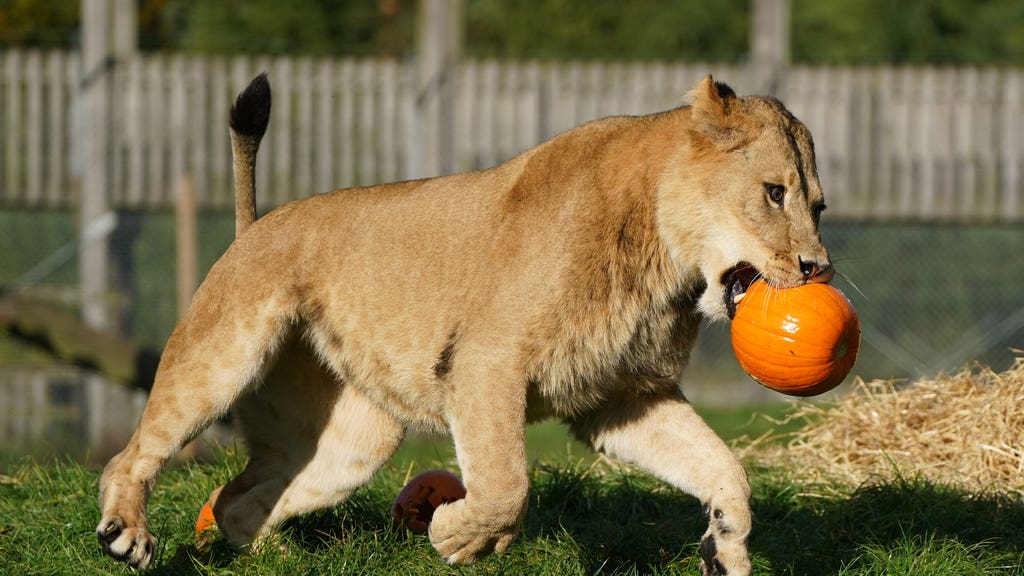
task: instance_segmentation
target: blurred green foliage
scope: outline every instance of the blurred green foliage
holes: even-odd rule
[[[829,64],[849,63],[956,64],[981,64],[985,63],[1024,64],[1024,3],[1017,0],[907,0],[894,2],[890,0],[793,0],[792,58],[795,62]]]
[[[612,59],[742,61],[747,58],[751,0],[631,0],[465,0],[465,54],[472,57],[559,59]],[[1005,0],[792,0],[792,58],[795,63],[820,64],[1024,64],[1024,1]],[[416,0],[383,0],[354,2],[343,0],[218,0],[139,0],[139,43],[143,50],[182,50],[207,53],[231,53],[408,56],[414,49]],[[76,44],[80,1],[0,0],[0,46],[68,47]]]
[[[80,7],[79,2],[71,1],[31,0],[0,0],[0,46],[64,47],[76,43],[78,31]]]
[[[643,0],[620,2],[613,0],[582,1],[578,0],[521,1],[485,0],[466,0],[466,53],[474,57],[564,59],[584,59],[705,60],[734,61],[746,51],[748,29],[748,0],[701,1]]]

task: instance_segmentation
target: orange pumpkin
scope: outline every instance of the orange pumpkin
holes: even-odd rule
[[[731,337],[734,353],[742,368],[757,382],[781,393],[797,396],[810,396],[829,391],[843,381],[855,362],[860,342],[860,326],[856,311],[842,292],[828,284],[810,283],[787,289],[776,289],[759,280],[751,284],[738,304],[731,325]]]
[[[466,491],[461,481],[456,475],[444,470],[430,470],[413,477],[400,492],[391,506],[390,513],[395,521],[415,533],[427,533],[434,512],[440,505],[461,499],[466,496]]]

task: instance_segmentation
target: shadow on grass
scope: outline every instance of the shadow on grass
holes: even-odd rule
[[[973,554],[981,551],[1013,560],[1008,569],[1024,571],[1024,500],[996,493],[968,494],[953,488],[918,479],[901,479],[861,487],[848,497],[812,498],[801,496],[791,484],[773,483],[757,486],[753,497],[754,529],[749,543],[757,573],[804,575],[837,574],[871,549],[898,548],[907,542],[954,541]],[[698,566],[697,543],[706,528],[697,501],[643,476],[625,475],[613,480],[592,481],[564,471],[552,471],[536,480],[524,536],[525,540],[552,537],[572,538],[579,547],[590,573],[665,573]]]
[[[810,574],[836,574],[870,549],[896,549],[905,542],[955,541],[975,553],[983,550],[992,555],[1013,558],[1018,566],[1024,556],[1024,502],[1019,498],[996,493],[968,494],[960,490],[919,479],[899,478],[895,480],[865,485],[845,498],[808,498],[795,495],[791,487],[774,485],[755,490],[754,500],[755,528],[750,541],[752,553],[768,558],[778,573],[799,575]]]
[[[615,574],[633,571],[643,573],[677,570],[690,565],[695,569],[699,562],[696,556],[697,543],[706,526],[702,526],[700,505],[696,500],[682,495],[655,479],[637,474],[612,474],[597,478],[583,476],[574,471],[562,469],[546,469],[535,475],[530,503],[524,523],[522,541],[552,540],[562,548],[576,547],[575,553],[586,574]]]
[[[971,494],[921,480],[900,480],[861,487],[846,497],[814,498],[799,494],[800,486],[773,480],[756,483],[752,502],[755,518],[750,544],[756,574],[801,575],[838,574],[879,550],[947,541],[963,544],[968,555],[987,554],[1010,558],[1018,566],[1024,557],[1024,501],[998,494]],[[650,477],[631,473],[590,475],[583,471],[563,468],[541,468],[535,471],[528,509],[520,538],[506,558],[492,560],[491,572],[507,564],[527,567],[542,563],[546,554],[571,558],[579,574],[698,574],[697,544],[705,528],[698,502]],[[385,555],[419,554],[414,561],[445,569],[422,536],[406,536],[394,527],[386,513],[395,489],[393,481],[373,484],[352,497],[344,506],[295,520],[285,527],[289,548],[315,556],[337,553],[338,548],[366,548]],[[227,567],[236,555],[221,541],[203,553],[199,563],[208,567]],[[170,574],[193,572],[195,559],[180,548],[177,556],[155,573]],[[883,558],[874,569],[847,571],[856,574],[890,573]],[[990,572],[982,570],[973,573],[1017,573],[1010,571]]]

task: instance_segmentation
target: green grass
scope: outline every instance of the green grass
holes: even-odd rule
[[[487,575],[698,574],[697,544],[704,529],[698,502],[643,474],[596,464],[567,442],[558,428],[540,428],[531,440],[533,459],[530,501],[521,536],[508,553],[462,569],[443,566],[424,536],[408,535],[393,526],[386,511],[409,471],[441,466],[453,468],[443,442],[425,443],[397,456],[377,477],[342,506],[291,521],[284,528],[277,544],[255,555],[238,554],[218,539],[202,551],[194,550],[192,532],[195,516],[210,490],[240,471],[245,458],[228,449],[220,453],[218,462],[171,467],[159,481],[149,505],[151,526],[159,539],[159,554],[153,574],[306,574]],[[756,575],[985,575],[1024,574],[1024,502],[994,493],[973,494],[907,477],[847,490],[806,485],[786,469],[750,467],[755,525],[750,544]],[[98,517],[95,496],[98,471],[64,460],[40,462],[20,457],[0,466],[0,574],[103,574],[132,573],[101,553],[93,532]],[[735,428],[747,434],[754,424]]]

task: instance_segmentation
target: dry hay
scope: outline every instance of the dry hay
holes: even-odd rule
[[[857,382],[854,390],[827,406],[800,402],[791,418],[805,418],[808,423],[784,443],[755,442],[743,450],[745,457],[790,468],[798,477],[825,485],[835,483],[856,486],[876,477],[916,476],[977,491],[1024,494],[1024,355],[1020,355],[1010,369],[999,374],[981,365],[955,374],[920,380],[901,386],[889,381]]]

